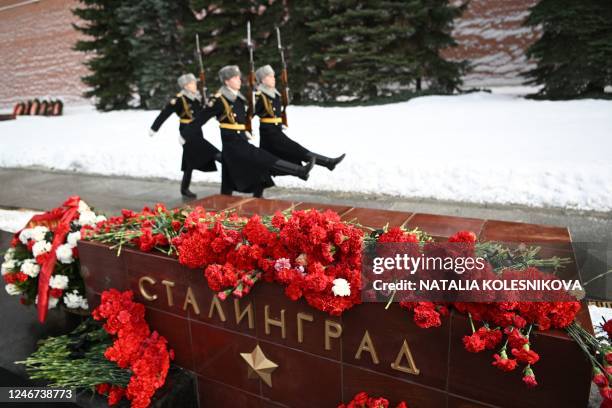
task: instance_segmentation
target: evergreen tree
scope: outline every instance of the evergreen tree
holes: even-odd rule
[[[543,31],[542,36],[528,49],[527,56],[536,60],[537,66],[527,73],[528,83],[543,86],[536,97],[555,99],[565,99],[581,97],[605,97],[604,88],[612,83],[612,2],[608,0],[542,0],[532,8],[526,24],[532,27],[542,27]]]
[[[82,23],[73,25],[75,29],[85,34],[88,38],[77,41],[74,49],[91,55],[85,63],[91,72],[81,80],[91,88],[83,96],[88,97],[95,97],[96,109],[105,111],[128,108],[132,99],[134,75],[133,65],[130,56],[130,45],[121,32],[117,10],[126,0],[80,0],[81,7],[73,10],[73,14],[80,18]]]
[[[203,53],[203,61],[207,78],[207,87],[211,90],[216,90],[220,85],[217,75],[219,69],[224,66],[232,64],[239,65],[242,71],[246,75],[248,71],[248,53],[246,41],[246,32],[247,22],[251,21],[251,33],[255,49],[254,56],[255,68],[268,63],[278,70],[280,65],[276,43],[275,25],[280,25],[282,30],[287,20],[287,9],[286,0],[250,0],[220,1],[213,4],[203,0],[191,0],[191,8],[195,16],[195,20],[186,25],[187,34],[193,39],[198,32]]]
[[[420,92],[423,88],[423,84],[427,84],[428,92],[445,93],[451,93],[457,90],[462,83],[462,76],[469,67],[466,61],[446,61],[440,54],[440,50],[448,48],[458,45],[451,35],[455,19],[461,16],[467,6],[467,2],[457,6],[451,5],[449,0],[411,0],[405,5],[410,16],[408,20],[412,30],[409,40],[409,52],[416,61],[416,65],[414,74],[416,78],[416,91]]]
[[[406,49],[407,40],[411,31],[407,23],[406,7],[399,1],[354,0],[326,1],[326,15],[307,24],[315,33],[308,38],[318,44],[319,48],[312,57],[320,72],[321,93],[325,100],[334,101],[352,100],[365,101],[380,97],[386,92],[393,93],[410,84],[413,79],[410,74],[413,61]]]
[[[392,99],[415,90],[421,91],[423,81],[428,85],[428,89],[438,92],[452,92],[460,85],[465,63],[446,61],[438,54],[441,49],[456,45],[451,34],[454,18],[461,14],[465,6],[456,7],[449,5],[449,0],[412,0],[408,2],[399,0],[328,0],[321,2],[307,3],[296,8],[297,19],[305,19],[305,24],[312,32],[307,38],[315,49],[305,66],[309,73],[319,78],[317,86],[306,85],[308,94],[327,101],[380,101]],[[324,11],[315,14],[316,9]],[[318,18],[312,19],[313,14]]]
[[[195,41],[187,37],[184,26],[192,20],[193,16],[187,0],[168,1],[164,0],[133,0],[123,5],[119,10],[118,14],[121,20],[121,29],[130,46],[130,57],[133,62],[137,88],[140,96],[140,106],[147,109],[162,108],[167,102],[168,98],[177,92],[178,88],[176,82],[177,77],[186,72],[193,72]]]

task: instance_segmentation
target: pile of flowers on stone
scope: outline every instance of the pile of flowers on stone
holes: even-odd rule
[[[356,394],[352,400],[347,404],[342,404],[338,405],[338,408],[389,408],[389,402],[386,398],[380,397],[371,397],[365,392],[361,392]],[[408,408],[407,404],[403,401],[396,405],[396,408]]]
[[[89,318],[70,334],[57,337],[52,337],[42,341],[39,348],[27,360],[17,363],[25,365],[30,378],[48,380],[52,386],[95,389],[100,394],[107,395],[109,405],[114,405],[124,397],[131,401],[131,408],[144,408],[148,406],[155,391],[164,384],[174,352],[168,348],[166,339],[150,329],[144,317],[145,309],[143,305],[133,301],[133,296],[130,291],[122,292],[112,289],[101,294],[101,305],[93,311],[93,319]]]
[[[40,304],[39,309],[46,306],[40,314],[43,321],[46,310],[62,305],[69,309],[83,311],[89,309],[84,293],[84,285],[79,272],[77,242],[81,237],[81,229],[95,226],[99,222],[106,221],[105,217],[97,214],[83,201],[74,195],[57,208],[33,217],[25,228],[17,232],[11,242],[11,246],[4,255],[4,261],[1,267],[1,273],[6,284],[5,289],[11,295],[20,295],[22,304]]]
[[[180,263],[190,268],[201,269],[210,288],[223,300],[231,295],[241,297],[249,293],[258,281],[275,282],[284,286],[285,294],[292,300],[303,298],[315,308],[337,316],[362,301],[361,263],[364,248],[377,243],[415,243],[425,248],[434,243],[425,233],[417,230],[408,231],[402,228],[387,228],[366,234],[361,226],[341,220],[338,214],[331,211],[320,212],[314,210],[278,212],[272,216],[241,217],[232,212],[210,213],[201,208],[171,211],[159,204],[152,209],[146,208],[140,213],[126,211],[119,217],[112,218],[88,233],[87,238],[112,244],[115,248],[130,244],[146,251],[157,249],[169,254],[176,254]],[[468,303],[400,302],[401,306],[412,313],[415,324],[422,328],[439,327],[451,309],[468,316],[472,327],[472,334],[464,337],[464,346],[468,352],[494,351],[492,364],[503,371],[513,371],[522,365],[523,380],[528,387],[537,385],[533,366],[540,358],[530,347],[531,330],[567,329],[579,326],[573,322],[581,304],[577,301],[563,302],[510,302]],[[536,267],[560,267],[566,261],[558,258],[536,259],[537,250],[529,248],[507,249],[496,243],[477,241],[474,232],[461,231],[449,238],[449,242],[467,244],[466,251],[485,258],[490,272],[529,273],[540,272]],[[474,321],[480,322],[481,327],[475,328]]]

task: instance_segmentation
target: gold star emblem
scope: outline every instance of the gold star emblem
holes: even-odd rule
[[[246,361],[249,366],[249,373],[248,371],[249,378],[261,378],[268,386],[272,387],[271,373],[279,366],[267,358],[264,354],[259,345],[257,345],[253,351],[249,353],[240,353],[241,357]]]

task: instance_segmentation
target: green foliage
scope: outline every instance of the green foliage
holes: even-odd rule
[[[203,0],[181,0],[174,2],[159,0],[80,0],[86,6],[74,12],[88,24],[77,28],[92,38],[78,42],[77,49],[95,54],[87,63],[92,73],[83,80],[92,88],[86,96],[96,96],[98,108],[104,110],[127,108],[134,94],[140,95],[140,106],[148,109],[161,107],[176,90],[176,77],[187,72],[197,73],[199,69],[195,55],[195,33],[199,34],[208,89],[215,91],[220,84],[216,74],[223,65],[238,64],[246,75],[248,71],[248,51],[246,45],[246,25],[250,20],[255,48],[255,68],[270,63],[278,73],[281,69],[274,28],[280,26],[286,52],[293,103],[354,104],[389,102],[421,94],[454,92],[461,83],[461,77],[466,68],[466,63],[446,61],[440,55],[440,50],[456,45],[450,34],[454,19],[462,13],[464,6],[451,6],[448,0],[331,0],[291,2],[287,0],[244,0],[211,2]]]
[[[248,72],[247,22],[251,21],[251,33],[254,44],[254,55],[255,69],[266,64],[271,64],[279,73],[280,69],[280,61],[276,46],[275,25],[280,26],[283,31],[287,16],[287,8],[285,1],[275,0],[239,0],[228,2],[212,2],[201,0],[191,0],[191,6],[195,19],[184,26],[188,37],[193,40],[198,32],[203,53],[203,60],[207,78],[207,87],[212,90],[216,90],[221,85],[217,76],[219,69],[226,65],[239,65],[244,75]],[[192,69],[194,73],[198,68],[194,65]]]
[[[612,84],[612,11],[612,3],[608,0],[542,0],[532,8],[526,24],[532,27],[541,27],[543,31],[541,38],[528,49],[527,56],[536,60],[537,66],[527,73],[528,84],[542,85],[542,89],[533,97],[553,99],[565,99],[585,97],[605,97],[604,88]]]
[[[80,7],[73,10],[73,14],[81,19],[81,23],[73,25],[75,29],[86,35],[85,39],[79,40],[75,45],[74,50],[85,52],[88,57],[85,63],[91,73],[82,78],[83,82],[91,88],[83,96],[88,97],[95,97],[96,108],[103,111],[128,108],[131,100],[133,91],[131,85],[134,80],[134,69],[130,56],[130,43],[121,31],[117,11],[128,0],[80,0]]]
[[[310,44],[304,47],[307,53],[301,55],[300,63],[317,82],[304,84],[308,98],[330,101],[384,101],[412,90],[421,91],[423,82],[430,89],[446,93],[453,92],[461,83],[460,78],[466,64],[446,61],[438,54],[441,49],[456,45],[450,34],[454,19],[463,12],[464,7],[450,6],[446,0],[379,1],[369,0],[328,0],[323,2],[304,2],[295,8],[298,22],[302,18],[309,34],[305,36]],[[308,21],[306,16],[316,16]]]
[[[122,32],[130,45],[129,55],[134,67],[135,84],[139,94],[141,107],[148,109],[161,108],[166,104],[170,95],[177,92],[176,78],[185,72],[193,64],[195,44],[190,43],[183,26],[194,19],[187,0],[170,1],[162,0],[133,0],[122,5],[118,11]]]

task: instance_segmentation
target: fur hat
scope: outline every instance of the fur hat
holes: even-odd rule
[[[197,82],[196,78],[193,74],[189,73],[188,74],[184,74],[180,76],[177,80],[177,82],[180,88],[184,88],[188,83],[193,82]]]
[[[218,73],[221,83],[224,84],[226,80],[228,80],[233,77],[241,75],[239,67],[236,65],[228,65],[221,68]]]
[[[255,73],[257,82],[261,83],[264,78],[270,75],[274,75],[275,73],[273,69],[270,65],[266,65],[257,69]]]

